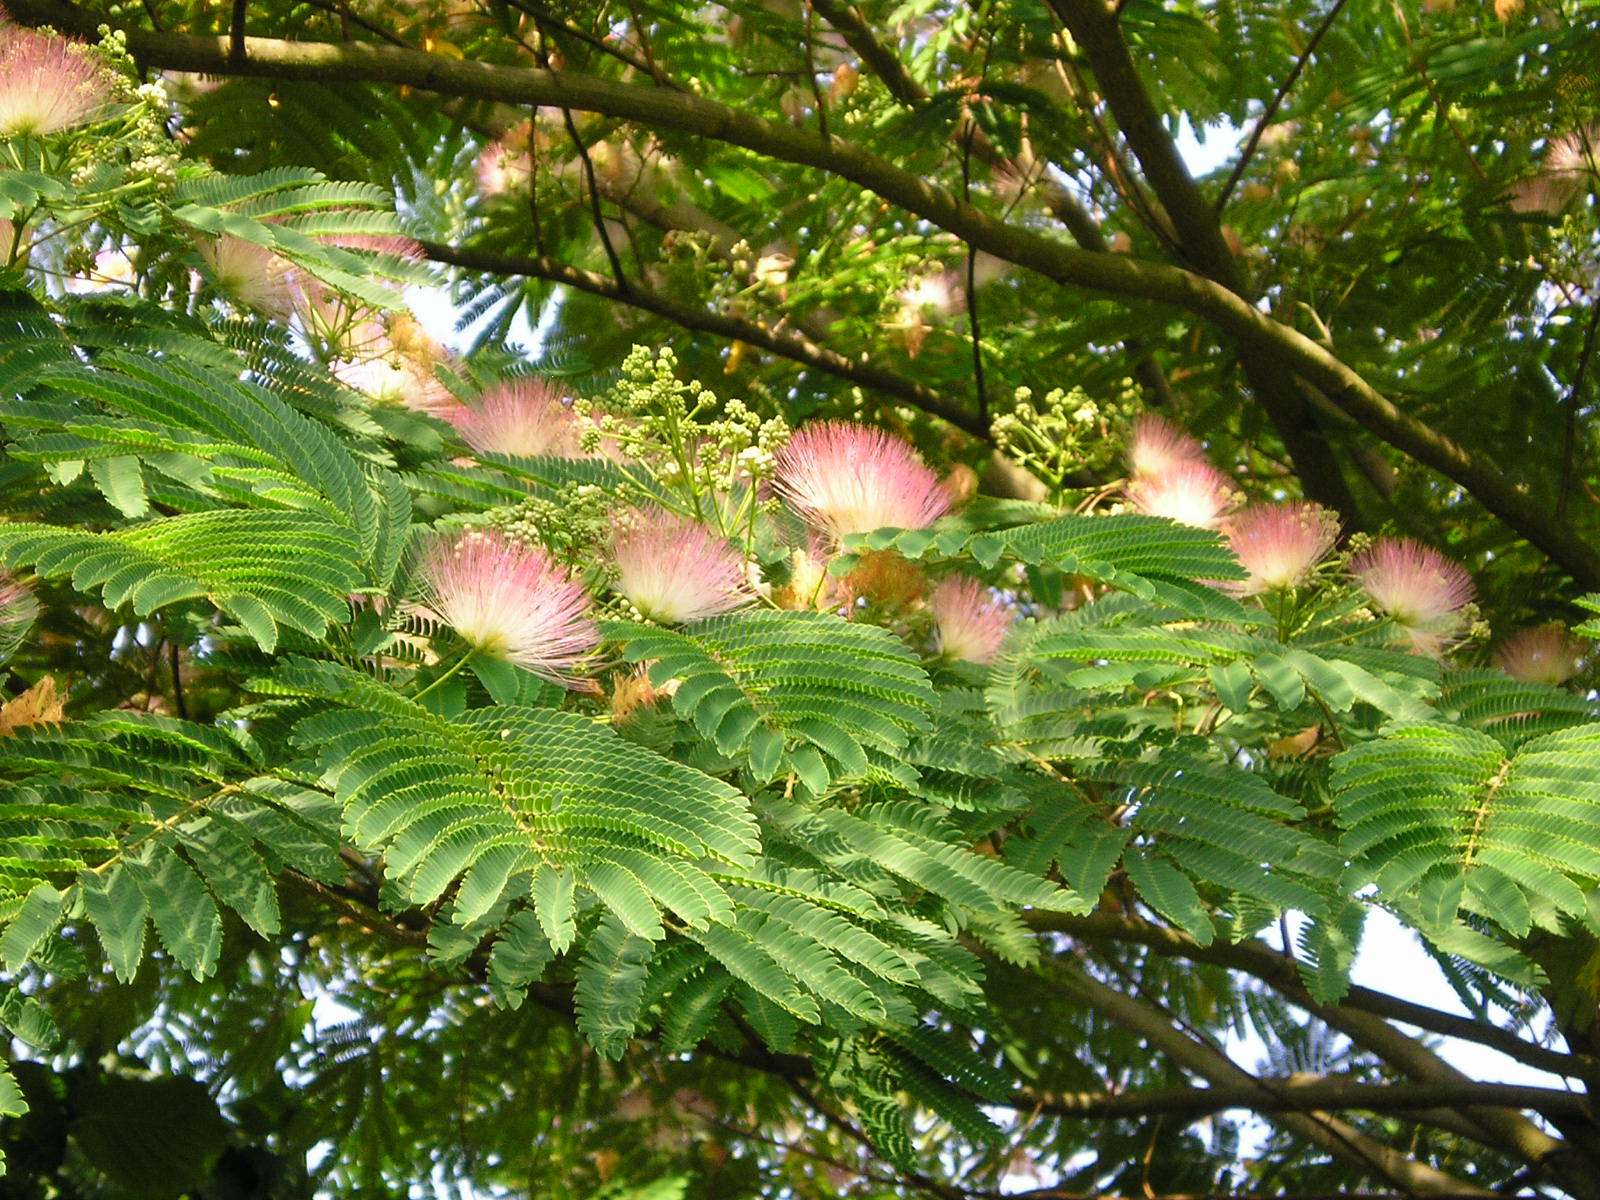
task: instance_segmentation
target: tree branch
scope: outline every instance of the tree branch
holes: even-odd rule
[[[1560,1089],[1496,1083],[1396,1083],[1362,1084],[1336,1078],[1258,1079],[1252,1084],[1144,1089],[1120,1093],[1030,1093],[1041,1110],[1060,1116],[1089,1118],[1146,1117],[1164,1114],[1198,1116],[1233,1108],[1263,1113],[1316,1110],[1359,1110],[1373,1112],[1403,1112],[1478,1103],[1499,1107],[1528,1109],[1546,1114],[1589,1116],[1593,1109],[1587,1097]]]
[[[1036,179],[1046,210],[1063,223],[1079,246],[1092,251],[1109,252],[1109,246],[1095,218],[1066,186],[1034,169],[1035,163],[1024,158],[1008,158],[993,145],[969,114],[963,109],[961,136],[966,147],[990,167],[1010,171],[1021,179]],[[859,10],[833,0],[811,0],[812,6],[834,27],[897,101],[911,109],[929,100],[929,94],[913,77],[897,55],[881,43]],[[1134,365],[1134,374],[1156,406],[1170,406],[1173,397],[1164,371],[1139,338],[1128,338],[1122,343]]]
[[[1055,976],[1067,990],[1121,1027],[1141,1036],[1151,1049],[1160,1050],[1169,1060],[1218,1086],[1251,1088],[1263,1099],[1274,1094],[1268,1082],[1253,1077],[1212,1046],[1197,1041],[1174,1027],[1167,1015],[1090,977],[1073,964],[1059,963]],[[1438,1193],[1472,1193],[1472,1186],[1409,1157],[1371,1138],[1343,1122],[1321,1112],[1277,1111],[1264,1114],[1293,1134],[1417,1197]],[[1487,1198],[1495,1194],[1485,1190],[1477,1193]]]
[[[1049,0],[1052,7],[1088,59],[1126,143],[1137,158],[1176,235],[1179,252],[1195,269],[1240,297],[1255,299],[1225,240],[1215,212],[1194,181],[1141,80],[1115,14],[1100,0]],[[1360,526],[1359,510],[1306,395],[1298,384],[1292,367],[1257,343],[1246,342],[1240,346],[1240,362],[1251,390],[1268,415],[1309,497],[1342,514],[1348,524]]]
[[[1280,108],[1323,38],[1328,33],[1347,0],[1334,0],[1294,64],[1255,124],[1239,157],[1214,204],[1214,211],[1219,214],[1223,212],[1234,190],[1253,157],[1265,131],[1271,124]]]
[[[1262,313],[1244,298],[1213,280],[1177,268],[1079,249],[990,217],[921,176],[895,167],[835,135],[824,145],[816,134],[774,122],[694,96],[567,73],[496,66],[385,46],[247,39],[247,62],[230,65],[226,39],[129,30],[128,48],[147,65],[217,74],[344,82],[359,80],[405,84],[417,89],[521,105],[563,106],[701,135],[851,180],[989,253],[1060,283],[1166,304],[1208,319],[1239,342],[1305,377],[1367,430],[1450,479],[1588,588],[1600,590],[1600,551],[1566,524],[1553,520],[1546,506],[1454,441],[1404,412],[1326,348]],[[15,18],[91,34],[98,19],[54,0],[10,0]]]
[[[1056,913],[1030,913],[1027,920],[1032,928],[1089,940],[1110,940],[1144,945],[1164,956],[1209,963],[1240,971],[1266,982],[1301,1008],[1316,1004],[1302,986],[1294,962],[1262,941],[1216,942],[1204,947],[1180,931],[1135,918],[1098,912],[1083,917]],[[1497,1026],[1441,1011],[1354,985],[1337,1007],[1352,1009],[1417,1027],[1439,1035],[1470,1041],[1497,1051],[1536,1069],[1600,1085],[1600,1063],[1587,1056],[1536,1046]]]
[[[542,257],[523,257],[423,241],[423,252],[434,261],[491,273],[544,279],[651,312],[686,328],[742,342],[904,402],[945,421],[982,440],[987,434],[980,420],[956,400],[873,363],[845,357],[800,335],[777,332],[749,320],[715,312],[673,298],[631,282],[625,293],[606,277]]]

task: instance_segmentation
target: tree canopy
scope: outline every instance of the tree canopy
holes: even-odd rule
[[[1278,4],[1257,0],[752,0],[748,2],[9,0],[0,31],[0,1016],[11,1040],[0,1092],[1,1197],[676,1196],[1600,1196],[1600,1138],[1586,1088],[1600,1079],[1600,723],[1590,642],[1600,631],[1600,507],[1595,378],[1600,22],[1581,0]],[[1349,980],[1374,910],[1400,922],[1460,996],[1465,1016]],[[1453,1037],[1550,1074],[1548,1087],[1474,1079],[1439,1042]],[[460,318],[448,350],[410,309],[431,288]],[[1222,165],[1195,174],[1197,139]]]

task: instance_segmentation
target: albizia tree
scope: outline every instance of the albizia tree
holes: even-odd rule
[[[1599,1077],[1600,717],[1588,686],[1600,580],[1595,461],[1597,27],[1581,3],[1256,4],[1081,0],[555,4],[516,1],[66,4],[10,0],[0,52],[0,956],[10,1069],[0,1075],[4,1196],[601,1196],[1600,1195],[1600,1144],[1587,1090]],[[1372,913],[1406,928],[1460,995],[1466,1016],[1349,982]],[[451,351],[408,309],[408,288],[449,286],[462,327]],[[1444,1036],[1548,1073],[1539,1087],[1474,1077]],[[1178,146],[1198,134],[1230,147],[1217,171],[1197,178]]]

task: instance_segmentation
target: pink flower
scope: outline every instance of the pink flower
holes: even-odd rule
[[[1236,504],[1238,497],[1228,477],[1205,461],[1174,462],[1157,475],[1135,477],[1125,489],[1129,500],[1138,511],[1148,515],[1165,517],[1181,523],[1202,528],[1214,529],[1219,527],[1224,517]]]
[[[533,160],[528,148],[528,136],[525,125],[518,145],[518,131],[508,134],[505,139],[492,143],[483,150],[477,161],[475,172],[479,188],[485,196],[494,197],[525,189],[529,185],[533,172]]]
[[[598,628],[589,617],[590,602],[587,592],[541,550],[509,542],[498,533],[473,531],[450,539],[436,538],[424,547],[420,562],[421,617],[450,626],[478,653],[508,661],[565,687],[580,686],[570,675],[599,642]]]
[[[740,607],[751,599],[744,558],[733,546],[693,520],[659,508],[629,511],[621,516],[612,538],[612,551],[619,573],[617,588],[647,619],[676,625],[700,620]]]
[[[884,432],[846,422],[832,421],[810,425],[796,433],[777,458],[775,482],[778,491],[810,524],[837,539],[847,534],[867,532],[884,527],[924,529],[949,510],[951,499],[934,472],[924,464],[909,444]]]
[[[1508,196],[1513,211],[1557,216],[1579,196],[1588,190],[1589,181],[1596,168],[1596,151],[1600,146],[1600,126],[1591,125],[1550,141],[1546,148],[1543,166],[1538,174],[1515,185]]]
[[[949,576],[936,587],[929,602],[938,627],[938,637],[941,653],[948,657],[980,664],[992,663],[1013,624],[1013,612],[1010,606],[995,600],[990,590],[977,580],[964,576]]]
[[[521,456],[546,455],[565,457],[580,457],[576,419],[555,387],[542,379],[523,378],[508,380],[488,390],[477,400],[459,410],[451,418],[465,441],[477,452]]]
[[[422,246],[416,239],[400,234],[373,234],[338,233],[319,235],[317,241],[343,249],[387,255],[408,261],[421,261],[424,257]]]
[[[1466,570],[1440,553],[1409,538],[1381,538],[1352,558],[1351,571],[1377,607],[1410,635],[1415,648],[1426,653],[1438,653],[1460,626],[1460,610],[1473,599],[1473,584]]]
[[[247,307],[270,317],[286,319],[293,309],[297,293],[291,265],[271,249],[231,235],[197,240],[196,247],[218,286],[234,300]]]
[[[0,17],[0,137],[19,135],[42,136],[86,123],[112,99],[113,81],[109,71],[97,60],[92,49],[70,40],[5,23]]]
[[[1494,652],[1493,662],[1516,680],[1560,685],[1576,674],[1582,657],[1582,647],[1571,638],[1561,623],[1553,622],[1545,625],[1523,630],[1504,641]]]
[[[1339,525],[1333,513],[1312,502],[1296,501],[1283,503],[1253,505],[1228,519],[1225,529],[1232,549],[1249,575],[1247,580],[1228,583],[1227,588],[1243,596],[1297,586],[1304,582],[1318,562],[1329,552],[1337,536]]]
[[[38,615],[38,603],[31,590],[7,571],[0,569],[0,662],[14,653],[22,637]]]
[[[329,364],[329,371],[344,384],[377,400],[400,405],[421,413],[454,422],[460,419],[462,404],[433,374],[434,357],[424,345],[414,345],[408,349],[397,344],[375,324],[361,322],[352,333],[352,340],[359,340],[361,350],[354,357],[337,359]]]
[[[1130,474],[1135,477],[1157,477],[1183,464],[1208,462],[1205,453],[1198,441],[1161,416],[1146,412],[1134,421],[1127,447]]]

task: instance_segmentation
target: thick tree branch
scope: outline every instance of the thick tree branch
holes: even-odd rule
[[[1137,158],[1176,235],[1181,255],[1199,272],[1247,300],[1255,299],[1224,238],[1215,212],[1191,176],[1138,73],[1115,13],[1101,0],[1050,0],[1051,5],[1087,58],[1127,144]],[[1257,344],[1246,342],[1240,346],[1240,362],[1252,392],[1266,411],[1309,497],[1344,515],[1347,523],[1360,526],[1358,507],[1292,367]]]
[[[1454,481],[1588,588],[1600,589],[1600,551],[1497,469],[1399,408],[1324,347],[1274,320],[1221,284],[1185,270],[1079,249],[991,218],[923,177],[894,167],[835,135],[825,145],[816,135],[697,97],[577,75],[457,60],[393,47],[247,39],[248,61],[230,66],[226,39],[130,30],[129,49],[148,65],[223,75],[241,74],[332,82],[372,81],[513,104],[566,106],[704,136],[847,178],[981,249],[1060,283],[1167,304],[1207,319],[1246,346],[1306,378],[1370,432]],[[97,18],[51,0],[12,0],[10,8],[17,19],[91,33]]]
[[[1109,252],[1109,246],[1096,219],[1066,186],[1044,174],[1032,158],[1007,158],[977,126],[970,113],[963,113],[959,139],[988,166],[1013,173],[1018,179],[1035,179],[1046,209],[1065,225],[1079,246],[1095,252]],[[910,109],[929,100],[929,93],[915,80],[898,56],[880,41],[859,10],[836,0],[812,0],[813,7],[834,27],[896,100]],[[1172,393],[1164,371],[1139,338],[1129,338],[1123,344],[1134,366],[1134,374],[1156,406],[1171,405]]]
[[[1126,142],[1167,214],[1183,254],[1197,270],[1242,295],[1245,284],[1212,211],[1188,171],[1141,81],[1116,17],[1103,0],[1049,0],[1052,7],[1086,57]]]
[[[1546,1114],[1589,1116],[1592,1107],[1586,1096],[1558,1089],[1495,1083],[1403,1083],[1361,1084],[1338,1078],[1260,1079],[1248,1085],[1221,1085],[1205,1088],[1140,1089],[1121,1093],[1032,1093],[1041,1110],[1060,1116],[1093,1118],[1144,1117],[1164,1114],[1197,1116],[1234,1108],[1261,1113],[1318,1110],[1358,1110],[1374,1112],[1404,1112],[1479,1103],[1496,1107],[1528,1109]]]
[[[1140,1035],[1152,1050],[1158,1050],[1174,1063],[1207,1080],[1212,1086],[1255,1088],[1262,1097],[1273,1094],[1270,1084],[1249,1074],[1216,1049],[1176,1029],[1166,1014],[1102,983],[1068,963],[1059,963],[1055,976],[1069,992],[1118,1025]],[[1412,1159],[1322,1112],[1277,1111],[1265,1114],[1275,1123],[1344,1161],[1414,1195],[1472,1192],[1471,1185]],[[1478,1193],[1486,1197],[1495,1195],[1487,1190]]]
[[[1216,942],[1204,947],[1180,931],[1139,919],[1098,912],[1085,916],[1033,913],[1028,922],[1036,930],[1058,932],[1080,939],[1141,944],[1164,956],[1208,963],[1242,971],[1267,983],[1302,1008],[1315,1003],[1304,989],[1293,961],[1264,942]],[[1533,1068],[1600,1085],[1600,1063],[1587,1056],[1562,1052],[1531,1044],[1509,1031],[1487,1023],[1441,1011],[1355,985],[1338,1005],[1445,1036],[1469,1041],[1493,1049]]]
[[[904,402],[941,419],[982,440],[987,434],[980,419],[956,400],[887,369],[837,353],[799,335],[774,331],[754,322],[689,304],[632,282],[624,293],[609,278],[546,258],[515,256],[424,241],[423,250],[434,261],[501,275],[517,275],[549,280],[651,312],[686,328],[739,341]]]

